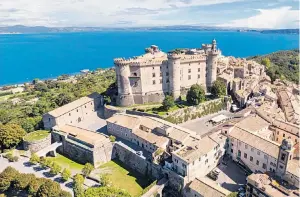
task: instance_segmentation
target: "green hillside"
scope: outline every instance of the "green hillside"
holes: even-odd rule
[[[295,50],[280,51],[265,55],[261,56],[257,56],[246,58],[248,59],[252,59],[256,61],[265,65],[266,65],[267,69],[267,73],[271,78],[273,82],[276,78],[286,79],[293,82],[298,83],[299,83],[299,49],[293,49]]]

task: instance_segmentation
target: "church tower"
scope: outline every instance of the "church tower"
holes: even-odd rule
[[[209,91],[212,86],[214,81],[216,80],[217,76],[217,68],[218,56],[220,55],[220,51],[221,50],[217,49],[217,43],[215,39],[212,42],[212,44],[206,47],[207,61],[207,73],[206,82],[206,86],[208,89]]]
[[[276,175],[281,176],[282,176],[285,174],[287,166],[289,161],[293,159],[293,144],[291,139],[284,139],[279,149],[279,154],[277,160],[277,162]]]

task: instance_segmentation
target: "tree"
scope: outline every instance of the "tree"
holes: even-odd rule
[[[72,196],[69,192],[65,191],[62,191],[60,192],[58,197],[72,197]]]
[[[94,166],[92,164],[88,163],[86,163],[82,170],[82,173],[84,176],[85,177],[89,176],[92,171],[94,170]]]
[[[47,92],[49,90],[46,84],[41,82],[42,83],[37,83],[34,88],[35,88],[36,91],[45,92]]]
[[[225,84],[221,81],[220,80],[216,80],[216,82],[215,80],[211,89],[211,93],[215,96],[218,97],[225,96],[226,94],[226,88]]]
[[[267,69],[270,68],[271,64],[271,62],[269,58],[263,58],[261,61],[261,65],[262,63],[265,67],[266,66]]]
[[[59,196],[59,195],[61,191],[60,185],[58,183],[51,180],[47,179],[39,188],[36,195],[38,197],[55,197]]]
[[[2,150],[5,148],[10,148],[14,147],[18,144],[26,134],[25,130],[20,126],[15,124],[8,124],[4,125],[0,125],[0,145]]]
[[[53,162],[52,163],[51,159],[46,157],[45,159],[43,156],[40,160],[41,167],[44,168],[51,167]]]
[[[15,178],[13,185],[13,186],[17,191],[20,190],[24,190],[28,187],[30,182],[35,179],[36,179],[35,175],[33,174],[20,174]]]
[[[78,174],[77,173],[74,177],[74,181],[73,188],[74,196],[77,197],[83,197],[84,195],[84,187],[83,189],[84,177],[82,175]]]
[[[130,197],[130,194],[126,191],[122,190],[118,188],[110,187],[91,187],[87,189],[84,194],[85,197]]]
[[[44,178],[35,178],[37,179],[32,179],[28,185],[28,193],[32,195],[33,196],[35,196],[37,192],[41,185],[43,185],[46,181],[48,179]]]
[[[234,192],[230,193],[227,197],[237,197],[238,196],[238,192]]]
[[[55,175],[57,175],[61,170],[61,166],[59,165],[55,162],[53,162],[50,170],[50,174]]]
[[[111,182],[107,174],[101,174],[100,177],[101,186],[105,187],[110,185],[111,183]]]
[[[40,158],[35,154],[32,154],[30,160],[29,161],[30,163],[35,165],[36,164],[40,162]]]
[[[167,111],[172,107],[175,106],[174,98],[172,96],[168,95],[164,98],[164,99],[162,103],[163,108]]]
[[[202,102],[205,101],[205,92],[203,88],[199,85],[197,84],[195,84],[191,86],[187,93],[187,97],[186,95],[187,101],[188,103],[193,105],[197,105]]]
[[[57,97],[55,101],[55,102],[58,106],[62,106],[71,102],[72,100],[72,96],[68,93],[60,93]]]
[[[8,190],[8,189],[10,186],[12,181],[16,179],[16,178],[19,174],[19,172],[15,169],[14,168],[9,166],[5,169],[4,170],[0,175],[0,192],[4,192],[4,191]]]
[[[62,178],[64,181],[68,181],[71,176],[71,171],[69,169],[65,168],[62,173],[61,176],[62,174]]]

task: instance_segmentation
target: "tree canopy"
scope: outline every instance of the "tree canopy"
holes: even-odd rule
[[[94,170],[94,166],[91,164],[90,163],[86,163],[82,170],[82,174],[86,177],[90,175],[90,173]]]
[[[211,93],[215,96],[218,97],[225,96],[227,91],[226,88],[225,84],[221,81],[220,80],[216,80],[216,82],[215,80],[211,89]]]
[[[21,142],[22,139],[26,134],[25,130],[20,126],[16,124],[8,124],[4,125],[0,124],[0,145],[2,150],[5,148],[10,148],[14,147]]]
[[[192,105],[197,105],[204,101],[205,101],[205,92],[203,88],[199,85],[197,84],[195,84],[191,86],[187,93],[186,99],[187,97],[187,102]]]
[[[130,197],[130,194],[127,192],[123,190],[117,188],[111,187],[91,187],[86,190],[84,194],[85,197]]]
[[[172,96],[168,95],[166,95],[162,103],[163,108],[168,111],[168,110],[174,106],[175,106],[174,98]]]

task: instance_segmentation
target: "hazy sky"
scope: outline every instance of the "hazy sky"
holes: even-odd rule
[[[0,26],[13,25],[19,24],[33,26],[39,25],[48,26],[56,26],[60,27],[67,26],[103,26],[107,27],[124,26],[149,26],[172,25],[198,25],[239,27],[262,28],[297,28],[299,25],[299,0],[104,0],[5,0],[0,0]]]

